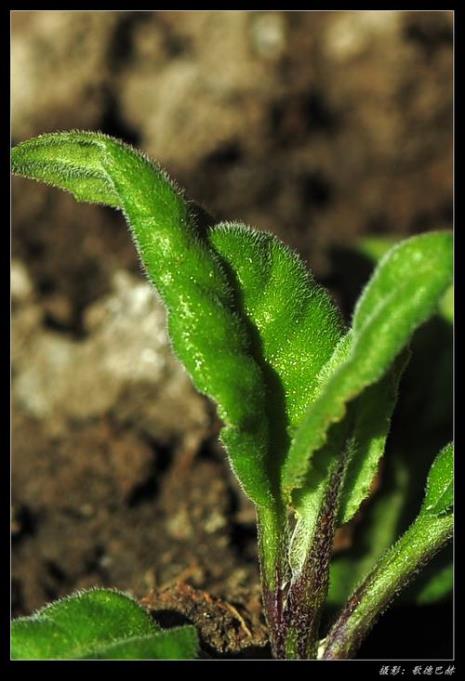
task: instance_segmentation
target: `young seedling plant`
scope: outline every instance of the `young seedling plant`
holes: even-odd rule
[[[215,402],[223,424],[221,439],[236,477],[256,509],[263,600],[273,655],[285,659],[341,659],[354,657],[372,625],[392,600],[453,536],[453,447],[448,443],[437,456],[429,473],[423,505],[411,527],[369,567],[340,611],[324,639],[320,639],[320,619],[327,595],[335,529],[352,520],[371,490],[384,450],[401,375],[409,359],[409,342],[416,329],[435,313],[452,282],[453,238],[449,231],[429,232],[398,243],[383,256],[357,302],[349,329],[327,291],[317,284],[299,257],[272,235],[234,223],[199,225],[199,210],[156,164],[126,144],[100,133],[72,131],[38,136],[12,149],[13,172],[70,191],[78,201],[108,205],[122,211],[147,274],[167,308],[169,333],[175,353],[185,366],[198,390]]]

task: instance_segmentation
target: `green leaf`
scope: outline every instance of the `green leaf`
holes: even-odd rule
[[[428,477],[424,502],[422,508],[423,513],[438,515],[445,513],[451,510],[453,505],[453,489],[454,463],[453,465],[454,452],[452,443],[448,443],[440,452],[433,463]]]
[[[279,497],[279,465],[288,448],[290,438],[300,422],[315,388],[317,375],[330,356],[342,332],[342,319],[326,292],[317,285],[298,257],[271,235],[258,233],[239,225],[220,225],[206,234],[200,234],[192,207],[160,168],[126,145],[101,134],[72,132],[47,135],[25,142],[14,149],[12,155],[14,172],[69,190],[80,200],[102,202],[122,209],[130,226],[140,255],[150,277],[169,310],[169,329],[175,351],[190,373],[197,388],[215,400],[225,425],[222,435],[234,469],[246,492],[257,505],[269,508]]]
[[[415,329],[434,313],[440,298],[452,281],[452,235],[447,232],[432,232],[411,238],[397,245],[383,258],[357,304],[351,329],[348,356],[334,371],[325,376],[319,393],[309,408],[306,416],[296,434],[283,468],[282,482],[284,494],[291,498],[292,491],[302,486],[310,467],[313,454],[324,444],[330,425],[342,419],[346,413],[347,403],[355,398],[366,388],[380,379],[409,340]]]
[[[318,388],[321,370],[333,356],[333,350],[341,338],[343,327],[340,315],[325,290],[318,286],[308,270],[295,254],[270,234],[253,232],[241,225],[223,224],[212,229],[209,239],[237,282],[237,290],[241,292],[241,306],[254,329],[258,332],[256,337],[263,359],[261,366],[267,379],[268,399],[272,438],[275,447],[270,458],[275,464],[274,475],[278,475],[291,438],[301,422],[308,405]],[[339,434],[336,441],[330,444],[320,458],[321,469],[306,494],[296,505],[298,520],[290,546],[290,564],[295,575],[300,569],[312,540],[315,520],[327,490],[326,478],[330,478],[329,460],[334,461],[344,443]]]
[[[397,238],[389,236],[369,236],[361,238],[357,246],[357,250],[375,264],[398,242]],[[439,303],[438,312],[446,321],[452,324],[454,319],[454,287],[452,284],[446,291]]]
[[[103,589],[95,589],[72,595],[48,605],[30,617],[24,617],[13,620],[11,630],[12,658],[26,660],[49,659],[77,659],[93,657],[113,659],[117,657],[125,658],[142,657],[146,659],[156,659],[194,657],[198,647],[197,638],[194,627],[176,629],[172,636],[170,631],[162,631],[143,608],[132,598],[118,591]]]
[[[234,303],[234,293],[218,257],[205,239],[200,238],[194,213],[180,191],[161,169],[130,147],[105,135],[82,132],[69,132],[45,135],[15,147],[12,152],[13,171],[71,191],[78,199],[93,202],[97,201],[121,208],[131,229],[139,253],[149,277],[159,292],[169,311],[169,330],[175,351],[188,370],[198,390],[210,396],[218,404],[218,412],[224,423],[223,439],[227,446],[233,467],[246,492],[256,504],[267,506],[273,503],[273,485],[267,468],[270,438],[264,378],[251,350],[252,341],[245,322],[238,313]]]
[[[326,291],[319,286],[298,256],[271,234],[255,232],[243,225],[224,223],[212,228],[209,238],[231,278],[238,296],[237,307],[242,310],[250,326],[251,335],[255,340],[254,351],[267,383],[267,399],[274,449],[271,458],[277,469],[289,445],[289,439],[299,425],[316,390],[319,372],[332,355],[334,348],[342,333],[343,326],[340,314]]]
[[[356,305],[353,322],[354,333],[359,334],[368,327],[373,318],[377,319],[383,314],[390,312],[394,300],[394,313],[403,295],[411,294],[414,298],[414,305],[408,301],[405,310],[408,314],[407,318],[399,329],[394,329],[400,335],[406,326],[409,331],[414,321],[415,327],[430,316],[435,310],[437,303],[452,281],[453,267],[453,240],[452,233],[447,231],[439,231],[418,235],[397,244],[383,257]]]
[[[108,138],[102,135],[73,131],[68,133],[46,134],[26,141],[15,147],[12,152],[12,167],[15,174],[46,183],[52,186],[67,190],[72,193],[76,200],[107,205],[119,208],[123,207],[101,162],[101,150]]]
[[[339,516],[339,525],[345,524],[350,521],[358,510],[362,502],[368,497],[378,470],[380,460],[384,453],[386,442],[390,427],[391,418],[397,399],[399,382],[409,358],[409,352],[404,352],[399,356],[385,376],[379,381],[365,390],[355,402],[355,422],[352,436],[353,440],[352,454],[349,461],[341,497]]]

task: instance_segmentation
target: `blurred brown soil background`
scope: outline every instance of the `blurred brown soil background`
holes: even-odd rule
[[[43,132],[75,128],[105,131],[132,143],[160,162],[192,198],[220,219],[236,220],[273,232],[297,250],[347,313],[364,280],[354,261],[345,257],[363,234],[405,235],[452,226],[452,58],[453,16],[451,12],[274,12],[212,11],[90,12],[85,11],[12,11],[12,143]],[[168,347],[163,309],[144,281],[123,217],[106,208],[76,204],[69,195],[14,177],[12,253],[13,349],[13,615],[27,614],[51,599],[91,585],[114,586],[132,593],[158,611],[189,618],[199,626],[207,652],[228,655],[257,650],[267,643],[259,596],[253,510],[231,476],[217,438],[219,426],[213,407],[196,393]]]

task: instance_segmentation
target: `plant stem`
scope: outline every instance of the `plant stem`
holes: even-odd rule
[[[258,509],[259,547],[264,607],[269,628],[273,657],[280,659],[316,659],[318,644],[318,632],[322,608],[326,599],[329,577],[329,565],[333,543],[340,491],[346,468],[347,460],[346,451],[332,467],[321,503],[312,540],[301,571],[292,577],[288,559],[289,543],[289,524],[284,510],[278,512],[267,509]]]
[[[262,588],[265,615],[267,620],[269,630],[273,656],[277,658],[284,658],[284,591],[288,578],[287,550],[289,533],[287,515],[284,507],[274,508],[257,507],[258,546],[259,552]]]
[[[287,626],[285,646],[286,657],[292,659],[316,659],[318,650],[318,635],[322,609],[327,595],[329,579],[329,567],[333,544],[341,488],[347,466],[347,454],[345,450],[333,467],[329,477],[329,482],[317,517],[315,533],[301,572],[298,576],[294,576],[288,590],[285,613]]]
[[[354,657],[364,639],[381,613],[387,608],[392,600],[411,580],[415,575],[447,542],[453,535],[453,513],[437,516],[431,514],[421,513],[410,527],[394,546],[385,553],[371,572],[354,592],[346,604],[325,640],[321,658],[325,660],[350,659]]]

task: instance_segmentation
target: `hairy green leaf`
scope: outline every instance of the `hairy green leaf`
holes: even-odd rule
[[[340,314],[326,291],[316,283],[313,277],[298,255],[272,235],[264,232],[256,232],[242,225],[225,223],[217,226],[210,232],[210,241],[234,274],[237,281],[243,308],[248,318],[258,332],[256,340],[261,346],[265,362],[279,378],[284,390],[285,404],[291,433],[295,430],[305,413],[307,405],[315,390],[318,373],[331,356],[343,330],[343,326]]]
[[[81,592],[48,605],[30,617],[24,617],[13,620],[11,630],[11,650],[13,659],[29,660],[98,658],[121,659],[139,657],[144,659],[191,658],[196,656],[198,647],[197,635],[193,627],[184,627],[173,631],[162,631],[143,608],[130,597],[114,590],[95,589],[90,591]]]
[[[348,465],[341,497],[339,516],[339,524],[344,524],[351,520],[369,494],[378,470],[380,460],[384,453],[386,441],[390,426],[392,413],[397,400],[399,382],[409,358],[408,353],[404,352],[399,356],[385,376],[379,381],[365,390],[355,402],[355,421],[352,435],[353,439],[352,453]]]
[[[302,423],[296,434],[283,468],[283,491],[289,498],[293,491],[303,485],[313,455],[325,442],[329,426],[343,418],[346,411],[346,405],[366,388],[380,379],[406,344],[417,327],[435,311],[439,300],[452,281],[452,235],[447,232],[431,232],[407,240],[396,246],[383,258],[357,304],[350,334],[350,344],[348,356],[322,383],[321,391],[310,406]]]
[[[45,135],[15,147],[11,153],[14,173],[41,180],[70,191],[80,200],[93,202],[97,201],[121,208],[129,224],[140,256],[151,280],[159,292],[169,311],[169,330],[175,351],[188,370],[197,388],[216,401],[220,417],[224,422],[223,440],[227,446],[233,467],[247,494],[259,505],[267,506],[273,503],[273,484],[270,480],[267,458],[270,440],[264,376],[251,351],[252,342],[245,322],[235,308],[234,295],[223,266],[206,240],[201,239],[196,227],[194,213],[180,191],[157,166],[142,155],[121,142],[97,133],[71,132]]]
[[[169,311],[169,329],[175,351],[188,369],[197,388],[214,399],[225,425],[222,435],[234,469],[246,492],[260,506],[269,506],[279,493],[279,464],[285,456],[290,438],[300,422],[315,389],[318,372],[328,360],[342,332],[340,315],[325,291],[317,285],[298,257],[271,235],[258,233],[239,225],[219,225],[201,238],[191,206],[162,170],[143,156],[124,144],[100,134],[73,132],[45,135],[23,143],[13,150],[13,170],[17,173],[69,190],[80,200],[105,203],[123,210],[150,278],[160,293]]]
[[[233,278],[238,297],[237,306],[245,313],[254,342],[254,354],[261,367],[267,383],[267,401],[271,427],[273,452],[270,457],[276,468],[276,475],[289,446],[289,440],[302,420],[309,402],[315,393],[319,372],[331,356],[343,329],[341,317],[326,291],[319,286],[298,256],[271,234],[255,232],[242,225],[225,223],[217,226],[209,233],[209,239]]]
[[[422,509],[423,512],[438,515],[450,511],[453,505],[454,463],[453,465],[454,452],[452,443],[448,443],[440,452],[433,463],[428,477],[424,502]]]
[[[389,236],[369,236],[361,239],[358,245],[358,251],[363,255],[376,264],[398,241],[397,238]],[[438,312],[446,321],[452,324],[454,319],[454,287],[452,284],[446,291],[439,303]]]
[[[26,141],[15,147],[12,152],[13,171],[18,175],[46,183],[71,192],[78,201],[101,204],[121,208],[122,205],[107,174],[102,166],[101,157],[101,150],[107,138],[101,135],[73,131],[68,133],[45,134]]]

